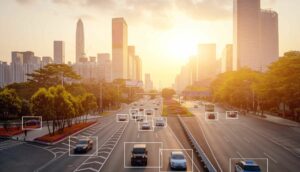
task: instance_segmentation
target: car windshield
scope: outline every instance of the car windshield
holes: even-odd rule
[[[79,144],[88,144],[88,140],[81,140],[80,139]]]
[[[178,159],[176,160],[184,159],[184,156],[181,154],[173,154],[172,157],[172,159]]]
[[[134,154],[144,154],[145,153],[145,149],[143,148],[134,148],[133,151]]]
[[[244,170],[249,171],[261,172],[260,171],[260,167],[258,166],[244,166]]]

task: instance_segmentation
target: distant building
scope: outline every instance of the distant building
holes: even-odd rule
[[[217,72],[216,57],[216,44],[200,44],[198,50],[198,81],[205,80],[203,79],[211,78],[215,76]]]
[[[142,62],[139,56],[135,56],[135,65],[136,73],[135,71],[136,75],[135,80],[140,81],[142,81]]]
[[[88,57],[90,58],[90,62],[96,62],[96,57],[92,56]]]
[[[128,72],[127,70],[128,75],[128,79],[134,79],[134,68],[135,48],[134,46],[128,46]]]
[[[221,58],[221,71],[222,73],[230,71],[233,71],[233,48],[232,44],[227,44],[223,50]]]
[[[149,91],[153,90],[153,81],[152,81],[149,73],[145,74],[145,91]]]
[[[113,18],[112,21],[112,67],[113,79],[128,79],[128,39],[127,26],[126,21],[122,18]]]
[[[97,62],[100,66],[102,72],[101,73],[101,78],[107,82],[111,82],[112,80],[112,63],[110,58],[110,54],[108,53],[101,53],[97,55],[97,60],[98,60]]]
[[[255,70],[259,70],[261,66],[260,61],[261,56],[260,47],[260,0],[234,0],[233,11],[233,24],[234,22],[233,31],[234,38],[233,43],[233,69],[236,70],[242,67],[249,67]]]
[[[78,73],[82,78],[82,80],[83,82],[88,81],[102,81],[111,82],[111,61],[108,53],[97,54],[97,59],[96,57],[90,57],[90,61],[85,57],[81,57],[79,62],[74,64],[73,67],[77,74]]]
[[[11,76],[10,71],[11,73],[10,66],[6,63],[8,62],[4,62],[0,61],[0,87],[2,88],[6,86],[7,84],[11,83]]]
[[[190,76],[189,77],[190,82],[189,84],[191,85],[195,83],[197,81],[198,77],[198,69],[197,56],[194,56],[190,58],[189,63]]]
[[[76,63],[78,63],[79,62],[81,57],[84,56],[85,52],[84,50],[85,46],[84,39],[84,28],[83,23],[81,19],[79,19],[77,23],[76,32]]]
[[[65,45],[63,41],[54,41],[54,56],[53,54],[54,59],[54,63],[59,64],[64,64],[65,62]]]
[[[43,56],[42,59],[41,63],[43,64],[41,64],[42,66],[43,67],[49,64],[53,63],[53,61],[52,57],[47,56]]]
[[[260,28],[261,38],[261,69],[265,71],[270,64],[275,61],[279,58],[279,43],[278,22],[278,16],[277,12],[270,10],[261,10],[261,17],[260,15],[261,20],[260,24],[261,30]]]

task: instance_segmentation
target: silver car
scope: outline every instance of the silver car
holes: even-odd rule
[[[184,153],[181,151],[172,151],[169,159],[170,164],[170,168],[173,170],[186,170],[187,168],[186,162],[187,163]]]

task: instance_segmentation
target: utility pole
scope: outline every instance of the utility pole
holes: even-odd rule
[[[61,84],[64,88],[64,74],[65,73],[61,72]]]

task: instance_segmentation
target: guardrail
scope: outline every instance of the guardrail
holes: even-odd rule
[[[201,147],[197,142],[195,138],[193,136],[190,131],[186,126],[184,122],[182,120],[180,116],[178,116],[180,123],[183,127],[188,137],[192,143],[192,144],[196,150],[196,151],[200,157],[202,161],[205,165],[205,168],[210,172],[217,172],[217,171],[205,153]]]

